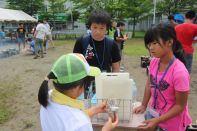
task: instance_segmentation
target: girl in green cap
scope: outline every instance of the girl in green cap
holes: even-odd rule
[[[76,99],[83,93],[84,89],[89,86],[90,77],[94,77],[100,74],[100,69],[93,67],[89,66],[85,58],[80,54],[71,53],[66,55],[61,56],[54,64],[51,71],[42,83],[39,90],[38,96],[38,100],[41,105],[40,113],[40,117],[41,125],[43,131],[93,131],[92,125],[89,117],[91,117],[98,113],[105,112],[106,104],[107,103],[103,103],[89,109],[85,110],[83,102]],[[117,114],[115,119],[113,123],[110,117],[107,122],[106,122],[101,131],[109,131],[116,127],[118,123]],[[55,88],[52,90],[48,91],[48,81],[53,78],[53,84]]]

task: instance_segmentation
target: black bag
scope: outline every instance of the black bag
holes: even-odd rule
[[[187,131],[197,131],[197,125],[189,125],[186,130]]]
[[[150,57],[148,56],[141,56],[141,67],[143,68],[147,68],[148,65],[149,67],[150,61]]]

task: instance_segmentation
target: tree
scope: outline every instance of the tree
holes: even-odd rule
[[[157,3],[157,13],[165,15],[176,14],[174,13],[183,12],[185,10],[197,10],[197,1],[195,0],[164,0]]]
[[[126,18],[125,15],[125,7],[127,6],[125,2],[120,0],[108,0],[107,2],[106,0],[104,5],[106,11],[107,10],[111,15],[111,17],[117,20],[121,20],[121,21],[125,19]]]
[[[81,17],[82,17],[86,19],[87,19],[91,11],[95,9],[103,9],[107,11],[107,12],[111,14],[111,17],[118,19],[122,19],[125,17],[122,15],[123,11],[122,10],[125,4],[120,0],[82,0],[79,2],[78,0],[74,0],[72,1],[76,4],[75,5],[74,9],[80,11],[81,15]]]
[[[48,0],[49,2],[49,11],[48,9],[49,15],[50,13],[53,20],[54,21],[56,16],[54,16],[58,13],[64,13],[65,12],[64,9],[64,4],[65,0]]]
[[[90,12],[94,9],[103,9],[110,13],[112,18],[114,18],[118,20],[123,21],[127,19],[131,23],[133,24],[133,36],[135,36],[135,26],[136,24],[139,20],[142,15],[150,11],[152,7],[152,2],[149,0],[81,0],[80,2],[77,0],[73,0],[73,1],[75,4],[75,9],[80,10],[84,10],[85,8],[87,12],[84,12],[85,15],[83,16],[88,16]],[[86,19],[88,18],[86,17],[85,17]]]
[[[95,10],[94,6],[95,7],[93,3],[95,1],[93,0],[79,0],[81,1],[77,0],[72,0],[74,6],[73,7],[73,11],[75,12],[79,12],[80,16],[79,14],[78,18],[85,22],[87,22],[88,16],[89,18],[90,13],[94,8]]]
[[[41,9],[43,9],[44,5],[43,0],[7,0],[8,6],[10,9],[22,10],[23,11],[32,16],[32,15],[37,14],[37,12]]]
[[[126,6],[124,8],[124,14],[125,18],[126,18],[130,21],[128,22],[133,24],[133,31],[132,29],[133,34],[132,34],[134,38],[135,36],[135,28],[136,24],[142,16],[146,14],[147,16],[148,14],[151,10],[152,6],[152,2],[150,2],[150,0],[124,0]]]

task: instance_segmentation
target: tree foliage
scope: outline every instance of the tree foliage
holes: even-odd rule
[[[143,16],[144,13],[150,12],[150,11],[152,7],[152,2],[149,0],[81,0],[80,2],[77,0],[73,0],[73,1],[75,4],[75,9],[78,10],[82,10],[87,9],[82,13],[81,14],[86,17],[84,17],[86,20],[92,10],[95,9],[103,9],[110,13],[112,18],[113,18],[119,21],[123,21],[127,19],[131,23],[134,25],[133,32],[135,32],[135,26],[140,17]],[[135,35],[135,33],[132,34]]]
[[[32,15],[37,14],[37,12],[43,9],[44,7],[44,5],[43,0],[7,0],[8,6],[8,8],[12,9],[21,10],[32,16]]]
[[[135,35],[135,27],[136,23],[140,20],[139,19],[145,15],[148,15],[151,10],[153,6],[152,7],[152,2],[150,2],[150,0],[124,0],[126,6],[124,7],[125,13],[124,11],[125,15],[124,13],[125,19],[126,17],[129,21],[127,22],[132,23],[133,27],[133,38]]]
[[[65,0],[48,0],[49,2],[49,8],[48,13],[51,14],[53,21],[55,18],[55,14],[60,13],[64,13],[65,12],[64,9],[64,4]]]
[[[157,2],[157,13],[159,14],[168,15],[177,13],[182,12],[184,12],[186,10],[197,10],[197,0],[162,0],[164,1]]]

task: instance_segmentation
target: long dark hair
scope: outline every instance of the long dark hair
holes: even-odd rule
[[[53,84],[56,89],[60,92],[64,92],[66,90],[73,89],[71,88],[76,88],[78,86],[86,88],[90,85],[90,80],[91,78],[87,76],[87,77],[84,78],[78,81],[73,82],[71,83],[63,84],[57,83],[53,81]],[[45,107],[48,105],[48,80],[44,80],[41,85],[39,89],[38,96],[38,100],[41,105]],[[54,76],[53,72],[50,72],[47,77],[49,79],[56,79],[55,74]]]
[[[172,39],[173,40],[173,44],[172,47],[173,53],[175,56],[177,58],[185,64],[186,64],[184,57],[184,52],[180,42],[177,39],[175,30],[172,26],[164,24],[160,24],[156,26],[149,29],[146,33],[144,38],[145,46],[148,49],[150,43],[156,41],[159,43],[159,39],[161,39],[165,42]]]

